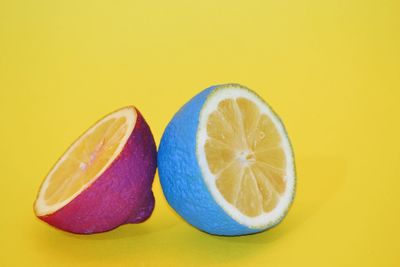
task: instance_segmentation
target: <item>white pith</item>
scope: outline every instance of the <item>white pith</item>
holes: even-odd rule
[[[275,223],[284,215],[291,203],[294,194],[295,178],[293,156],[292,150],[284,128],[281,122],[267,104],[261,100],[258,96],[247,89],[237,85],[227,85],[219,87],[209,95],[201,110],[197,135],[197,144],[196,151],[199,164],[206,184],[212,196],[218,205],[231,217],[237,222],[250,228],[262,228]],[[286,159],[286,174],[284,178],[286,183],[286,187],[284,192],[280,197],[277,206],[271,211],[267,213],[264,212],[256,217],[249,217],[241,212],[224,198],[217,187],[215,182],[216,178],[211,172],[208,165],[205,152],[204,147],[208,138],[207,129],[207,123],[209,115],[217,109],[219,103],[225,99],[235,99],[239,97],[246,98],[257,105],[261,113],[265,114],[271,119],[278,131],[281,138],[281,145],[284,151]]]
[[[112,163],[116,157],[120,154],[129,138],[136,124],[137,113],[134,107],[126,107],[106,116],[97,122],[91,127],[71,145],[54,166],[46,177],[42,184],[37,197],[34,207],[37,216],[42,216],[53,213],[68,204],[102,175]],[[127,129],[112,157],[108,161],[96,175],[85,184],[76,192],[70,197],[61,202],[56,203],[52,205],[47,204],[44,196],[51,180],[53,174],[60,165],[79,144],[99,126],[110,119],[117,119],[125,116],[126,120]]]

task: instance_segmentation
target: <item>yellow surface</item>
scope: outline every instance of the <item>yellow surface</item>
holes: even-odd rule
[[[319,1],[315,0],[297,1],[210,1],[4,1],[0,1],[0,153],[1,175],[0,266],[238,266],[400,266],[399,246],[400,232],[400,142],[399,109],[400,91],[400,1]],[[298,176],[297,196],[290,212],[282,224],[263,234],[234,238],[214,237],[193,229],[175,214],[163,198],[157,176],[154,188],[157,202],[155,212],[147,223],[124,226],[112,232],[90,236],[80,236],[60,232],[37,220],[33,213],[33,202],[42,179],[55,161],[77,136],[100,117],[122,106],[135,104],[148,120],[158,143],[164,128],[176,110],[199,90],[213,84],[237,82],[254,89],[273,106],[285,122],[295,150]]]

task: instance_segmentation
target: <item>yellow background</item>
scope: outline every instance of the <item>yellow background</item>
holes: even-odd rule
[[[250,0],[88,1],[42,1],[0,0],[0,208],[0,266],[239,266],[400,266],[400,189],[400,123],[400,2],[396,0],[356,1],[287,0],[279,1]],[[141,110],[151,127],[158,143],[165,126],[180,106],[202,89],[211,85],[235,81],[254,89],[274,107],[285,123],[295,150],[298,175],[298,189],[294,205],[283,223],[271,230],[257,235],[232,238],[209,236],[189,226],[169,208],[162,194],[157,175],[154,184],[157,204],[153,216],[144,224],[123,226],[111,232],[92,236],[78,236],[55,230],[34,217],[32,206],[39,185],[51,166],[75,138],[100,117],[122,106],[133,104]]]

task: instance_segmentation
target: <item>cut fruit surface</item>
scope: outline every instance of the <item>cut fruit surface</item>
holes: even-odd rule
[[[209,96],[201,112],[198,132],[197,153],[205,181],[211,193],[221,207],[234,218],[241,223],[255,227],[271,223],[279,219],[287,209],[292,200],[294,192],[294,169],[293,156],[290,144],[283,126],[278,118],[268,105],[253,92],[239,86],[231,85],[217,89]]]
[[[119,154],[124,147],[135,126],[137,114],[133,107],[128,107],[117,111],[105,117],[99,121],[83,134],[64,154],[59,160],[50,172],[44,181],[39,192],[35,207],[35,211],[38,216],[49,214],[63,207],[89,186],[103,173]]]
[[[218,189],[227,201],[238,208],[243,214],[253,217],[272,210],[277,204],[276,198],[284,191],[286,185],[284,180],[286,161],[281,143],[281,138],[270,118],[260,112],[255,103],[243,97],[222,100],[215,111],[211,113],[207,125],[208,138],[205,147],[206,158],[212,172],[215,176]]]

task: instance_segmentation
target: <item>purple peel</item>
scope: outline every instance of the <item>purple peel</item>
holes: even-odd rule
[[[127,219],[126,223],[128,224],[135,224],[143,222],[148,219],[151,215],[154,209],[155,203],[153,192],[150,192],[149,196],[145,199],[143,206],[138,209],[139,210],[134,210],[130,217]]]

